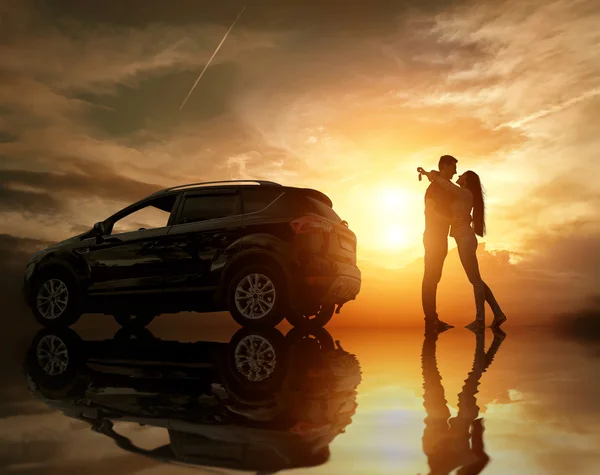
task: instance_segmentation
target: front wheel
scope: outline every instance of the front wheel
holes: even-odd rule
[[[47,327],[66,327],[76,322],[81,314],[78,303],[79,298],[74,280],[66,271],[57,270],[45,273],[36,279],[34,286],[32,309],[34,316],[39,323]]]
[[[286,289],[282,275],[270,266],[259,264],[247,266],[237,273],[229,285],[227,302],[229,310],[235,320],[242,326],[254,328],[275,326],[282,321],[286,304]]]

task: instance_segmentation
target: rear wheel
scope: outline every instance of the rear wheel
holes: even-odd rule
[[[32,309],[34,316],[39,323],[47,327],[57,327],[68,326],[76,322],[81,314],[79,307],[79,298],[73,277],[66,271],[58,269],[44,272],[34,282]]]
[[[155,315],[142,313],[143,314],[132,314],[125,312],[127,313],[119,313],[114,315],[115,320],[121,327],[126,328],[141,328],[145,327],[151,323],[155,317]]]
[[[297,311],[291,311],[286,314],[286,320],[295,327],[323,327],[330,321],[334,314],[335,310],[335,304],[323,304],[315,315],[304,315]]]
[[[229,310],[235,320],[242,326],[254,328],[270,326],[275,326],[283,320],[286,303],[286,289],[283,276],[276,270],[270,266],[261,264],[256,264],[245,267],[236,274],[229,285],[227,302]]]

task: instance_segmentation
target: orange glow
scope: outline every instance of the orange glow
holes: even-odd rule
[[[406,194],[403,189],[397,188],[385,188],[381,190],[380,195],[381,203],[384,209],[387,211],[393,212],[398,211],[406,207],[407,202],[407,198]]]

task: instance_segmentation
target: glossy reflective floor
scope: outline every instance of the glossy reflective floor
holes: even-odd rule
[[[478,336],[463,328],[425,337],[419,330],[377,332],[336,328],[310,335],[283,328],[276,332],[252,332],[184,326],[185,319],[178,317],[178,330],[159,323],[151,325],[149,332],[115,334],[116,327],[97,320],[86,321],[71,332],[34,332],[14,337],[3,349],[3,384],[0,426],[1,472],[30,474],[131,473],[238,473],[240,469],[266,474],[294,469],[294,473],[519,474],[597,474],[600,463],[600,354],[598,347],[582,345],[548,331],[505,327],[506,335],[489,331]]]

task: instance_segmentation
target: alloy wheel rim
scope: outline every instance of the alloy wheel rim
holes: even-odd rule
[[[40,367],[47,375],[54,376],[58,376],[66,371],[69,363],[69,356],[66,344],[58,337],[54,335],[45,335],[39,342],[36,349],[37,360]]]
[[[265,274],[253,273],[241,279],[236,288],[235,293],[235,302],[237,310],[246,318],[256,320],[264,317],[271,311],[275,304],[276,298],[276,292],[274,284]]]
[[[38,291],[36,305],[41,316],[46,319],[51,320],[58,318],[64,313],[68,305],[69,297],[68,289],[65,283],[59,279],[50,279],[43,284]]]
[[[259,382],[269,378],[274,371],[277,363],[276,353],[271,343],[264,337],[257,335],[248,335],[240,340],[235,350],[235,364],[237,371],[249,381],[254,382]]]

